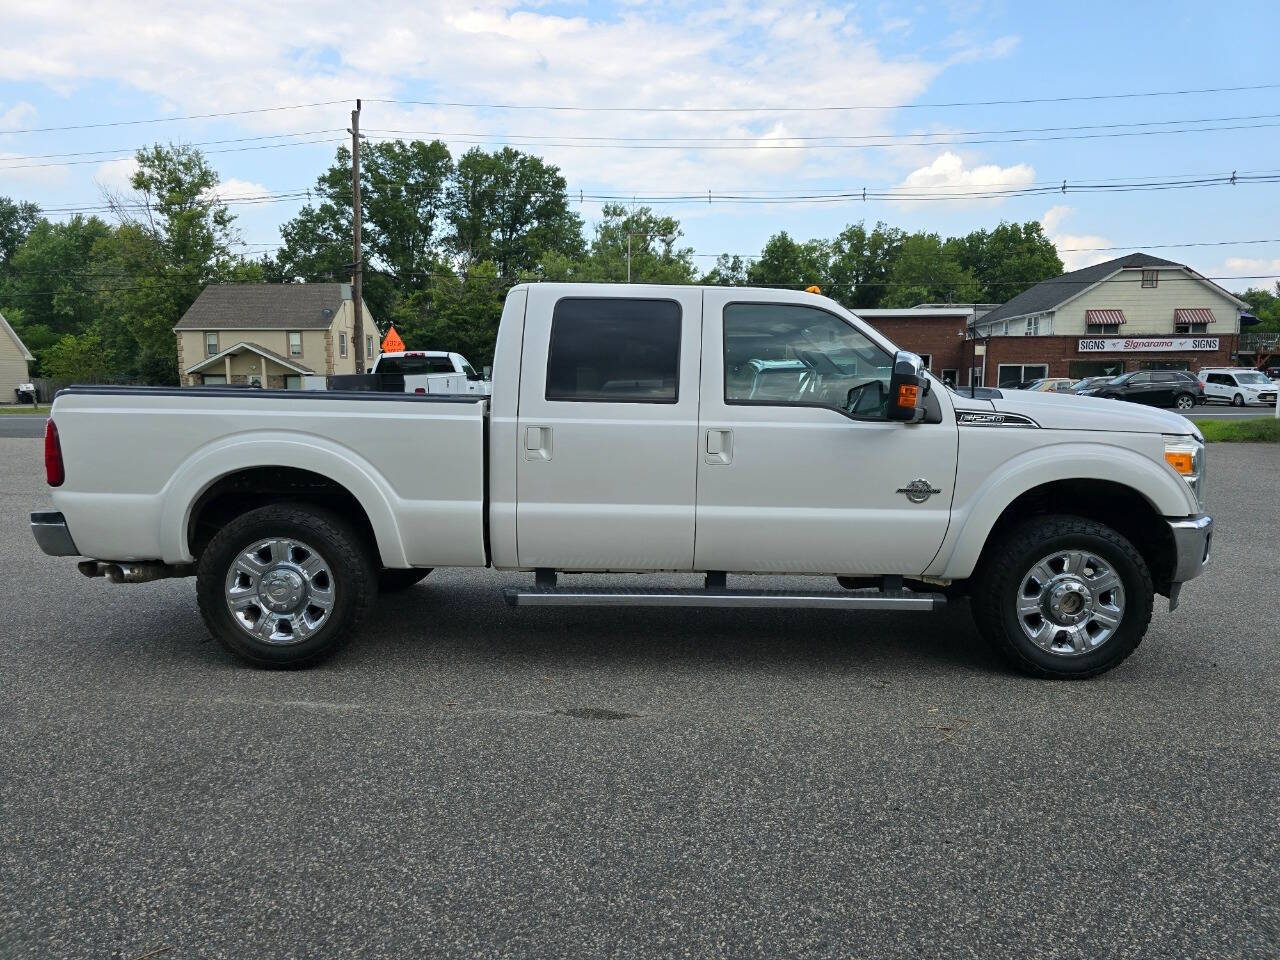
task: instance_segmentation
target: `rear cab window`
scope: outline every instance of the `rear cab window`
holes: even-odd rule
[[[672,300],[629,298],[562,298],[554,306],[551,325],[545,389],[546,401],[634,403],[676,403],[679,398],[679,370],[682,316],[680,305]]]
[[[451,374],[456,373],[452,360],[447,357],[431,357],[423,355],[407,355],[402,357],[381,357],[377,365],[377,372],[385,374],[417,375],[446,373]]]

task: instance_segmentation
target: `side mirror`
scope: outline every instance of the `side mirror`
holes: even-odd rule
[[[926,415],[925,398],[928,392],[929,384],[921,356],[905,351],[898,351],[894,357],[892,373],[889,385],[889,398],[887,412],[887,420],[912,423],[922,421]]]

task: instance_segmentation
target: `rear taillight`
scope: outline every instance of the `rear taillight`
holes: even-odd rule
[[[54,487],[62,485],[65,479],[65,471],[58,430],[53,420],[49,419],[46,424],[44,449],[47,483]]]

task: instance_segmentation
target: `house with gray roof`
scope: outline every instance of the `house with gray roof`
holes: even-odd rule
[[[17,398],[17,388],[29,382],[29,365],[35,359],[9,323],[0,314],[0,403],[14,402]]]
[[[208,285],[175,326],[180,383],[184,385],[256,384],[265,388],[298,388],[304,375],[358,374],[355,358],[355,311],[350,283],[267,284],[263,283],[235,284]],[[366,304],[361,304],[366,359],[374,357],[379,339],[378,329]]]
[[[1138,251],[1042,281],[977,319],[972,330],[983,343],[973,351],[982,360],[975,376],[991,385],[1022,382],[1040,377],[1079,377],[1117,374],[1138,369],[1199,369],[1205,366],[1229,365],[1236,357],[1241,314],[1249,309],[1244,301],[1188,266]]]

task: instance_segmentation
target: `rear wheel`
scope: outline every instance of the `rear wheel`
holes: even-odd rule
[[[1181,410],[1188,410],[1194,408],[1195,404],[1195,398],[1193,394],[1183,393],[1176,396],[1175,401],[1175,408]]]
[[[1149,568],[1132,544],[1115,530],[1089,519],[1059,515],[1033,519],[1016,527],[989,548],[976,577],[970,604],[982,634],[1018,669],[1033,676],[1076,680],[1096,675],[1118,665],[1134,651],[1145,634],[1151,618],[1154,591]]]
[[[282,503],[251,510],[225,525],[208,544],[197,564],[197,596],[202,616],[211,633],[225,649],[248,662],[265,667],[287,668],[307,666],[333,653],[349,639],[377,591],[377,578],[369,547],[338,515],[310,505]]]
[[[420,569],[412,568],[408,569],[381,569],[378,574],[378,588],[381,593],[393,593],[402,591],[411,587],[422,581],[432,572],[432,568]]]

